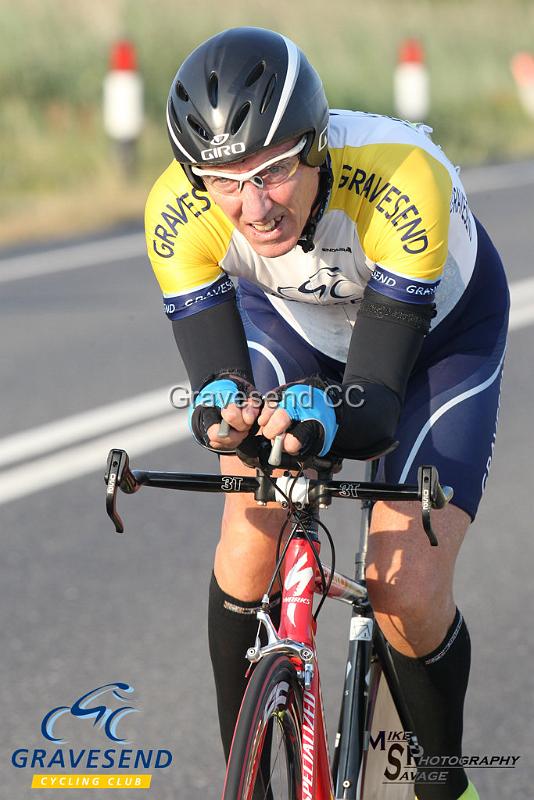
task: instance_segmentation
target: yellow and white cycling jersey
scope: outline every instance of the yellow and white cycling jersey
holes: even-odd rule
[[[473,272],[477,249],[476,227],[457,170],[428,135],[430,129],[391,118],[359,112],[333,111],[330,118],[329,149],[334,180],[328,204],[316,230],[314,250],[305,254],[299,246],[277,259],[259,256],[208,195],[193,188],[178,163],[174,161],[156,181],[147,201],[145,221],[148,253],[163,294],[166,314],[176,320],[231,298],[234,290],[231,278],[244,278],[261,287],[274,307],[295,330],[314,347],[340,362],[345,360],[352,328],[365,287],[368,283],[378,292],[411,303],[436,302],[438,313],[432,324],[435,328],[459,301]]]

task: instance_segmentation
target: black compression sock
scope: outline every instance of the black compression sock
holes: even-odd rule
[[[216,690],[221,737],[226,760],[228,760],[234,729],[246,685],[245,673],[250,665],[245,655],[248,648],[254,645],[258,626],[256,611],[261,604],[261,599],[250,602],[241,601],[228,595],[221,590],[214,575],[212,575],[209,593],[208,628],[209,645]],[[271,600],[271,618],[275,626],[279,625],[280,603],[280,595],[272,595]]]
[[[418,741],[424,751],[423,761],[419,760],[419,772],[424,769],[424,758],[431,756],[460,756],[463,727],[463,708],[470,667],[470,640],[465,621],[457,608],[454,620],[444,640],[436,650],[422,658],[410,658],[390,648],[403,693],[411,713]],[[457,800],[467,787],[468,781],[464,770],[457,767],[445,770],[433,766],[432,772],[443,771],[448,775],[445,784],[432,784],[416,783],[415,789],[418,800]]]

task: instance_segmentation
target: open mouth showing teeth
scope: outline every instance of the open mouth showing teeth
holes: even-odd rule
[[[280,223],[282,219],[282,216],[271,220],[268,223],[264,224],[253,223],[252,226],[254,229],[260,232],[270,232],[274,230]]]

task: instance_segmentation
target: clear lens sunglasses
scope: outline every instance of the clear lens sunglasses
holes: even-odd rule
[[[194,174],[202,178],[206,187],[224,195],[230,195],[240,193],[245,183],[249,181],[259,189],[268,190],[277,187],[293,176],[296,172],[300,163],[298,155],[304,147],[306,142],[305,135],[297,144],[287,151],[265,162],[249,172],[241,173],[236,178],[236,173],[228,173],[223,171],[206,169],[198,166],[192,166],[191,169]]]

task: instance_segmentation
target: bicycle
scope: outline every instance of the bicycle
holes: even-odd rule
[[[256,477],[130,470],[128,454],[116,448],[109,453],[106,475],[106,509],[119,534],[125,529],[117,508],[117,489],[131,495],[142,486],[206,492],[252,492],[257,503],[277,502],[287,509],[287,518],[279,537],[275,572],[257,615],[259,626],[255,643],[246,654],[252,669],[235,729],[221,800],[273,800],[280,797],[296,800],[361,800],[369,795],[366,777],[373,718],[381,675],[384,677],[414,759],[420,750],[394,668],[388,645],[374,619],[365,584],[365,562],[372,504],[378,500],[420,500],[422,521],[431,545],[437,545],[430,518],[431,509],[444,507],[452,498],[453,489],[441,486],[436,468],[420,466],[417,485],[375,483],[369,467],[365,482],[332,479],[341,463],[315,457],[304,464],[286,455],[273,457],[272,444],[260,436],[248,437],[238,453],[245,462],[256,467]],[[318,614],[327,596],[352,605],[346,675],[332,762],[330,767],[315,640]],[[335,571],[335,551],[331,534],[318,517],[318,511],[329,506],[333,497],[361,501],[363,513],[354,579]],[[278,577],[282,577],[281,620],[277,630],[270,617],[270,595]],[[330,568],[320,560],[319,527],[326,533],[333,554]],[[273,462],[281,462],[282,476],[272,477]],[[317,471],[316,480],[303,475],[304,465]],[[314,612],[313,594],[322,596]]]

